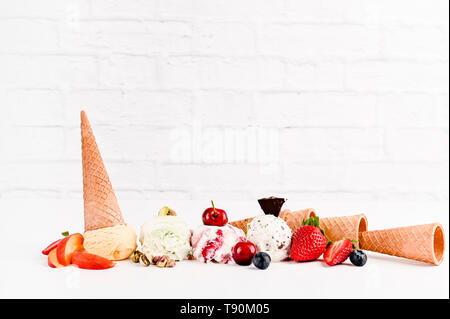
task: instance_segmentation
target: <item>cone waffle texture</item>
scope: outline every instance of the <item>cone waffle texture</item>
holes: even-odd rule
[[[359,241],[359,233],[362,231],[366,231],[368,224],[366,216],[363,213],[358,215],[350,216],[336,217],[324,218],[320,219],[320,227],[324,229],[325,235],[329,241],[338,241],[344,238],[350,238]]]
[[[438,265],[442,262],[445,245],[444,234],[441,224],[435,223],[431,224],[405,227],[390,229],[362,232],[359,239],[361,248],[367,250],[395,256],[421,261]]]
[[[119,205],[101,156],[90,124],[85,112],[81,111],[81,118],[82,155],[83,177],[84,209],[85,231],[93,230],[107,227],[111,227],[120,224],[125,224]]]
[[[247,225],[255,218],[253,217],[251,218],[249,218],[237,221],[231,222],[229,224],[240,229],[244,231],[245,235],[247,232]]]
[[[310,208],[308,209],[295,211],[293,212],[288,209],[283,210],[280,214],[279,217],[285,220],[288,225],[292,230],[294,232],[301,226],[303,221],[311,217],[315,217],[316,215],[314,209]]]
[[[279,214],[279,218],[281,218],[285,220],[289,226],[293,231],[300,226],[303,220],[313,216],[315,217],[315,213],[314,209],[308,209],[291,212],[289,209],[285,209]],[[230,222],[231,225],[243,230],[247,234],[247,225],[255,218],[253,217],[245,219],[237,221]]]

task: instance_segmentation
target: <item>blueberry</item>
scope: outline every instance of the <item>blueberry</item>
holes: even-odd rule
[[[263,252],[260,252],[256,254],[253,259],[253,263],[255,266],[256,267],[263,270],[268,268],[270,264],[271,260],[271,258],[267,253]]]
[[[356,266],[360,266],[360,267],[365,265],[367,261],[367,255],[361,250],[354,250],[350,255],[350,261]]]

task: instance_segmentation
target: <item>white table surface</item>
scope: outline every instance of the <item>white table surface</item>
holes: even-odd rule
[[[2,219],[0,226],[0,242],[2,246],[0,257],[0,298],[308,298],[449,298],[449,275],[448,248],[445,252],[444,262],[439,266],[368,252],[368,264],[360,268],[347,263],[330,268],[322,262],[297,263],[293,262],[272,263],[268,270],[260,271],[253,267],[245,267],[234,265],[204,264],[197,261],[184,261],[171,269],[147,268],[123,260],[110,270],[96,271],[82,270],[72,266],[60,269],[52,269],[47,266],[47,259],[40,251],[49,243],[57,239],[62,231],[83,232],[83,204],[81,199],[60,200],[46,199],[0,199],[0,212]],[[435,222],[443,223],[448,247],[448,202],[389,202],[385,203],[351,202],[303,203],[299,200],[290,199],[284,207],[296,209],[314,207],[319,215],[324,217],[364,213],[368,216],[370,230]],[[138,231],[141,224],[166,204],[174,209],[193,227],[201,223],[201,212],[210,205],[208,201],[167,201],[119,200],[126,220]],[[256,201],[230,201],[220,200],[216,205],[227,210],[230,220],[253,216],[262,213]]]

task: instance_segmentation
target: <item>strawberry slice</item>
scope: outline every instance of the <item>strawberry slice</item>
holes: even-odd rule
[[[208,241],[202,251],[202,255],[204,258],[205,263],[206,263],[214,258],[217,251],[219,249],[223,246],[224,240],[223,231],[219,228],[216,233],[216,238],[213,240]]]
[[[345,261],[349,256],[354,248],[352,239],[344,239],[333,243],[332,242],[326,250],[324,254],[324,259],[327,264],[331,266],[339,264]]]
[[[72,256],[72,263],[78,266],[79,268],[84,269],[99,270],[111,268],[115,266],[115,263],[103,257],[85,252],[74,252]]]
[[[42,249],[42,254],[45,255],[49,255],[50,252],[59,245],[59,243],[65,238],[62,238],[60,239],[56,241],[55,241],[48,246],[43,250]]]
[[[55,248],[62,242],[64,238],[69,236],[69,232],[68,231],[64,231],[66,232],[61,233],[64,237],[60,239],[55,241],[48,246],[43,250],[42,249],[42,254],[45,255],[49,255],[50,252]]]
[[[48,265],[52,268],[58,268],[65,267],[59,263],[57,257],[56,252],[56,248],[55,248],[49,252],[48,257]]]

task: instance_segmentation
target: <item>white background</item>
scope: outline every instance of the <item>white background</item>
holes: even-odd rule
[[[3,245],[0,257],[0,298],[222,298],[226,299],[243,298],[396,298],[449,298],[449,269],[448,248],[440,266],[369,252],[367,264],[363,267],[354,267],[348,259],[344,264],[332,267],[327,266],[320,257],[316,262],[297,263],[293,261],[274,263],[265,271],[258,270],[253,266],[245,267],[234,264],[203,264],[198,261],[184,261],[169,269],[152,266],[147,268],[133,263],[129,260],[118,262],[114,268],[100,271],[84,270],[71,266],[60,269],[54,269],[47,266],[47,258],[41,254],[42,248],[60,236],[59,232],[70,229],[71,233],[83,230],[82,201],[75,199],[50,200],[46,199],[31,199],[24,201],[3,198],[0,202],[0,212],[8,212],[0,225],[0,241]],[[430,223],[438,220],[442,223],[447,236],[446,243],[448,247],[448,216],[441,216],[449,209],[448,204],[437,203],[401,202],[396,203],[346,202],[315,202],[316,211],[322,216],[340,216],[365,212],[371,229]],[[192,229],[201,223],[201,213],[206,206],[203,200],[133,200],[120,201],[127,222],[138,232],[143,222],[155,214],[160,207],[168,202],[188,224]],[[261,214],[257,201],[244,201],[224,200],[221,206],[226,209],[230,218],[237,219]],[[290,208],[303,207],[303,202],[300,198],[285,205]]]
[[[37,230],[27,224],[27,231],[33,233],[32,260],[26,260],[24,265],[40,265],[29,274],[39,278],[46,263],[35,252],[62,230],[82,231],[82,188],[79,111],[86,109],[126,218],[134,220],[135,228],[164,204],[189,212],[187,218],[193,222],[213,197],[222,208],[231,208],[231,217],[250,217],[258,210],[255,199],[272,194],[288,197],[291,209],[314,207],[326,216],[366,212],[372,229],[439,221],[443,223],[448,237],[449,151],[449,2],[445,0],[263,0],[68,0],[0,0],[0,214],[9,218],[0,228],[7,241],[23,221],[41,223]],[[383,285],[364,296],[383,296],[381,291],[388,291],[388,296],[418,296],[429,290],[448,298],[448,263],[431,272],[430,278],[446,278],[446,285],[409,287],[406,277],[427,278],[417,267],[400,279],[401,291]],[[20,296],[12,282],[3,282],[1,296]],[[38,290],[38,284],[26,296],[53,295]],[[229,145],[223,140],[234,133],[238,138]],[[11,269],[10,261],[3,259],[1,266]],[[27,247],[25,237],[20,236],[22,247]],[[82,295],[83,290],[75,290],[74,296]]]
[[[2,1],[0,7],[0,198],[82,198],[81,183],[79,111],[86,108],[119,199],[252,199],[272,193],[307,201],[324,200],[448,200],[449,20],[447,0],[386,0],[379,1],[357,0],[304,1],[294,0],[226,0],[152,0]],[[268,166],[242,152],[225,163],[219,153],[210,162],[196,150],[191,151],[201,159],[190,161],[173,154],[179,130],[191,131],[194,126],[203,130],[196,142],[204,146],[200,151],[207,153],[211,145],[224,146],[215,138],[230,132],[246,132],[250,128],[275,132],[276,143],[270,144],[278,153],[278,159]]]

